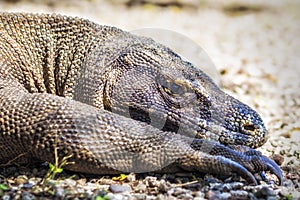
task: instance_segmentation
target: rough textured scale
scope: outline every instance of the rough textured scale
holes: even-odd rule
[[[137,36],[113,27],[101,26],[86,20],[58,15],[42,15],[18,13],[0,13],[0,162],[2,166],[17,162],[25,162],[33,158],[45,161],[54,162],[54,148],[58,151],[59,160],[68,155],[74,163],[65,167],[78,172],[99,174],[129,172],[192,170],[223,175],[239,174],[251,182],[258,184],[253,174],[269,170],[277,176],[281,185],[283,175],[276,163],[253,149],[265,144],[267,132],[259,115],[251,108],[223,92],[215,85],[209,77],[166,47],[159,44],[151,39]]]

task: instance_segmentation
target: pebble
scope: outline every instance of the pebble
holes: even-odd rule
[[[248,192],[243,190],[233,190],[231,191],[230,192],[230,193],[233,199],[248,199]]]
[[[225,184],[221,187],[221,191],[224,192],[228,192],[232,190],[233,189],[231,185],[232,184],[227,183]]]
[[[134,199],[141,200],[143,200],[147,198],[147,195],[145,193],[141,193],[139,194],[135,194],[133,195]]]
[[[190,198],[192,200],[193,198],[193,196],[191,194],[187,193],[183,193],[181,194],[176,196],[176,198],[181,199],[189,200]]]
[[[168,184],[163,180],[160,181],[159,190],[164,193],[168,192],[169,188],[170,190],[170,185]]]
[[[202,198],[204,198],[205,194],[203,192],[199,191],[198,190],[195,194],[195,197]]]
[[[69,186],[75,187],[77,185],[77,181],[69,178],[67,179],[65,179],[65,184]]]
[[[2,196],[2,200],[10,200],[12,198],[8,195],[6,194]]]
[[[23,183],[22,188],[26,189],[30,189],[36,184],[33,184],[29,182],[24,184]]]
[[[256,192],[253,194],[258,198],[267,198],[271,196],[276,196],[275,192],[271,188],[264,186]]]
[[[205,193],[205,198],[210,199],[218,199],[218,195],[221,193],[218,191],[217,191],[210,190]]]
[[[144,179],[143,183],[144,182],[146,186],[154,187],[158,187],[159,185],[159,181],[157,181],[157,177],[148,176]]]
[[[57,187],[55,191],[55,196],[61,198],[63,198],[65,195],[65,190],[63,188],[59,187]]]
[[[135,182],[136,180],[136,175],[133,173],[131,173],[126,176],[126,180],[129,182]]]
[[[28,181],[28,180],[27,176],[23,175],[18,176],[15,180],[15,181],[18,185],[27,183]]]
[[[142,193],[146,192],[147,188],[147,187],[144,183],[140,183],[137,185],[133,187],[135,188],[133,188],[135,192]]]
[[[215,199],[223,200],[227,200],[231,198],[231,194],[227,192],[225,192],[223,193],[217,194],[216,198]]]
[[[32,194],[26,191],[22,193],[22,200],[33,200],[37,198]]]
[[[127,198],[123,198],[125,197],[121,194],[116,194],[108,193],[107,195],[108,199],[113,200],[123,200]]]
[[[298,131],[294,131],[290,134],[292,135],[290,136],[292,141],[299,142],[300,142],[300,130],[297,130]],[[299,127],[297,128],[299,129]]]
[[[222,189],[224,186],[224,184],[218,183],[210,183],[212,184],[208,184],[210,185],[210,189],[215,190],[222,190]]]
[[[177,196],[184,194],[190,194],[191,192],[192,191],[183,188],[177,187],[178,188],[174,188],[172,195]]]
[[[241,189],[244,185],[244,183],[240,182],[232,182],[234,183],[230,183],[230,184],[232,188],[232,189],[236,190],[237,189]]]
[[[209,184],[220,183],[221,182],[218,178],[214,177],[211,175],[205,175],[204,178],[205,184]]]
[[[283,183],[283,186],[290,188],[293,187],[294,184],[292,180],[288,179],[289,180],[285,180]]]
[[[112,184],[111,186],[110,184],[109,190],[113,193],[117,193],[130,192],[132,191],[131,187],[128,185],[124,185]]]

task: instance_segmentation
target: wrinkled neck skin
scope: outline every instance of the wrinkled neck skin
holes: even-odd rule
[[[260,116],[253,109],[220,90],[216,84],[203,72],[190,63],[185,61],[169,49],[159,44],[155,43],[150,39],[136,36],[126,33],[120,33],[120,35],[116,35],[109,38],[98,46],[91,55],[91,60],[98,59],[96,68],[92,68],[93,80],[98,80],[96,98],[103,99],[103,103],[98,103],[97,107],[140,121],[144,122],[164,131],[169,131],[174,132],[192,137],[213,140],[225,145],[241,145],[255,148],[264,144],[266,140],[267,131]],[[126,37],[127,44],[123,42],[121,46],[118,46],[118,39],[123,41]],[[94,76],[105,77],[96,79]],[[113,46],[114,51],[108,51]],[[97,73],[93,72],[97,69]]]

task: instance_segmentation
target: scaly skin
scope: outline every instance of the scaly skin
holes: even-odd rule
[[[148,38],[136,36],[113,27],[101,26],[83,19],[54,15],[45,15],[10,13],[0,13],[0,161],[2,165],[26,161],[33,158],[53,163],[55,147],[60,158],[71,154],[70,161],[75,162],[65,168],[80,172],[98,174],[109,174],[122,172],[174,171],[183,169],[225,175],[237,173],[253,183],[258,184],[253,174],[269,170],[277,176],[281,185],[282,173],[277,164],[253,149],[265,144],[267,132],[259,115],[248,106],[221,91],[208,76],[188,62],[183,60],[169,49]],[[241,152],[239,146],[247,150]]]

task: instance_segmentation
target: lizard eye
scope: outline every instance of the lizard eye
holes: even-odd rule
[[[171,78],[166,77],[162,75],[159,75],[156,80],[159,90],[163,98],[171,105],[179,107],[186,105],[197,99],[197,97],[195,93],[185,84],[179,80],[175,80]]]
[[[181,86],[175,83],[171,83],[167,86],[162,86],[165,92],[170,95],[183,95],[185,93],[185,89]]]
[[[168,79],[167,79],[164,77],[160,77],[157,82],[163,90],[163,91],[169,95],[174,96],[178,96],[183,95],[186,91],[186,87],[183,85],[181,85],[175,81]]]

